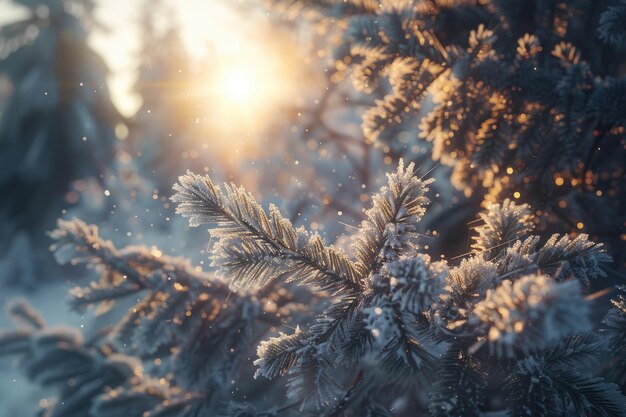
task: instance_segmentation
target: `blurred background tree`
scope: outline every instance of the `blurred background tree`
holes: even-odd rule
[[[116,142],[115,128],[124,121],[111,101],[106,80],[108,72],[105,62],[87,43],[88,34],[93,24],[94,2],[86,0],[58,0],[54,1],[15,1],[26,9],[27,18],[4,26],[0,33],[1,56],[0,71],[8,81],[11,91],[0,119],[0,190],[5,197],[0,204],[0,257],[4,273],[10,279],[31,281],[42,272],[37,268],[45,265],[47,245],[42,237],[54,224],[62,209],[76,203],[76,195],[70,192],[71,181],[93,177],[100,182],[102,174],[114,158]]]

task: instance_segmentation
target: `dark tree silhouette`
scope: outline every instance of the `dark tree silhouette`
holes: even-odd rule
[[[114,127],[123,120],[111,102],[106,83],[107,69],[103,61],[87,44],[87,29],[92,26],[93,2],[86,0],[57,0],[53,1],[15,1],[28,9],[28,16],[23,20],[6,25],[0,29],[0,73],[6,75],[12,86],[12,93],[0,120],[0,191],[6,196],[0,204],[0,253],[6,263],[27,258],[31,248],[33,259],[43,260],[40,251],[46,247],[39,237],[52,228],[62,209],[76,202],[76,193],[70,193],[72,181],[89,177],[99,178],[113,158],[116,139]],[[26,272],[20,270],[7,273],[17,280],[32,278]]]

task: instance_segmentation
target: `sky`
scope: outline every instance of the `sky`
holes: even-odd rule
[[[92,31],[89,41],[93,48],[103,56],[112,72],[109,82],[113,99],[121,112],[128,116],[132,115],[140,105],[140,98],[132,94],[132,87],[135,77],[135,69],[138,65],[136,54],[139,50],[141,38],[139,34],[138,24],[141,18],[141,9],[147,0],[99,0],[95,18],[110,30],[106,31],[98,30]],[[209,43],[218,54],[242,55],[255,48],[249,42],[254,36],[254,24],[250,23],[251,16],[240,12],[246,7],[242,5],[245,0],[162,0],[170,6],[182,30],[182,36],[193,55],[200,56],[206,52]],[[0,0],[0,24],[20,18],[20,10],[9,0]]]
[[[138,25],[141,18],[141,8],[146,0],[101,0],[96,15],[100,22],[111,29],[108,34],[100,31],[94,33],[90,40],[91,45],[104,56],[113,74],[110,80],[110,85],[113,97],[121,112],[127,115],[132,114],[140,104],[139,98],[130,93],[135,75],[134,70],[138,64],[135,57],[140,48],[140,39]],[[241,32],[233,32],[233,28],[244,28],[243,17],[229,4],[229,0],[164,0],[165,3],[171,6],[180,24],[183,38],[193,54],[200,55],[205,54],[208,43],[226,51],[236,51],[244,41],[245,34]]]

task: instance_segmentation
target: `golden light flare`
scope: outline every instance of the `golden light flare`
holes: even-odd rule
[[[238,146],[240,152],[252,152],[254,136],[268,128],[283,116],[286,109],[293,108],[301,97],[303,73],[301,59],[293,39],[283,39],[279,42],[262,41],[267,37],[276,38],[276,33],[268,29],[264,32],[259,32],[257,39],[240,39],[239,44],[230,51],[216,56],[211,63],[212,67],[207,76],[206,84],[200,93],[207,106],[205,114],[210,124],[217,128],[216,136],[228,137],[231,145],[235,139],[246,142],[245,150]]]
[[[284,104],[293,88],[292,80],[286,74],[286,62],[268,52],[264,57],[255,57],[249,62],[250,58],[248,54],[233,57],[219,67],[212,82],[214,86],[212,90],[214,98],[220,105],[218,109],[220,121],[235,123],[238,119],[244,123],[241,127],[248,129],[259,128],[269,115],[279,107]]]
[[[252,151],[247,145],[267,127],[282,116],[281,109],[293,106],[293,99],[308,83],[302,81],[302,72],[309,68],[304,65],[297,38],[276,25],[266,15],[222,2],[198,0],[190,0],[183,6],[175,0],[164,0],[165,8],[155,15],[155,28],[163,32],[169,29],[171,19],[180,23],[174,26],[191,61],[180,63],[181,77],[167,87],[176,91],[177,97],[187,97],[186,106],[180,105],[180,113],[189,117],[185,133],[198,138],[198,149],[207,143],[212,152],[224,153],[233,161]],[[110,83],[114,101],[123,113],[130,117],[141,108],[141,97],[134,89],[137,75],[127,68],[136,68],[135,51],[141,49],[141,26],[135,22],[139,8],[138,3],[113,0],[98,7],[98,18],[114,31],[94,31],[92,42],[97,51],[102,54],[112,70]],[[127,136],[127,132],[119,131],[117,136],[122,139]],[[194,159],[193,150],[190,149],[189,158]],[[206,25],[210,17],[212,24]]]
[[[251,104],[250,102],[258,99],[259,87],[263,82],[263,80],[255,79],[257,74],[252,71],[247,71],[241,68],[237,68],[230,71],[225,71],[225,73],[221,75],[220,86],[224,91],[222,91],[223,96],[234,104],[240,105]]]
[[[206,82],[196,94],[201,108],[201,123],[213,129],[207,136],[211,138],[210,145],[211,152],[232,163],[260,152],[262,134],[275,125],[288,108],[294,108],[294,97],[299,95],[298,83],[299,77],[294,57],[287,47],[278,52],[270,42],[249,44],[228,55],[217,56],[206,76]]]

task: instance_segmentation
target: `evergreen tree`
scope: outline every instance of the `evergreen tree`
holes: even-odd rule
[[[97,228],[79,221],[61,222],[52,236],[57,242],[53,248],[60,262],[88,263],[102,275],[99,282],[72,291],[72,305],[78,309],[93,305],[102,310],[127,297],[138,301],[111,331],[110,342],[125,354],[140,357],[149,373],[184,391],[185,404],[172,408],[169,398],[119,395],[117,388],[102,397],[100,388],[93,390],[83,404],[100,404],[102,398],[120,398],[115,404],[117,415],[151,411],[148,415],[171,416],[212,415],[265,416],[305,412],[323,416],[386,415],[478,416],[491,411],[515,416],[626,415],[626,398],[623,392],[623,339],[622,300],[618,298],[605,323],[606,333],[595,333],[590,315],[593,297],[585,297],[586,287],[606,276],[602,266],[610,260],[602,245],[591,242],[586,235],[554,235],[545,241],[533,234],[534,220],[530,207],[509,201],[489,206],[476,230],[472,253],[459,263],[435,262],[424,252],[417,225],[426,212],[428,186],[433,182],[416,176],[414,165],[400,163],[396,172],[388,175],[388,183],[374,197],[358,233],[353,236],[350,255],[324,243],[319,235],[294,226],[272,205],[267,213],[244,189],[231,185],[216,186],[208,177],[187,173],[175,187],[177,210],[194,226],[211,225],[213,275],[182,261],[139,246],[119,250],[98,235]],[[613,383],[602,378],[602,366],[610,349],[617,358]],[[12,354],[30,351],[31,342],[7,343],[17,337],[10,332],[1,339]],[[252,350],[259,338],[255,376],[252,380]],[[95,417],[111,415],[92,405],[88,414]],[[296,329],[284,333],[284,326]],[[46,369],[44,361],[36,369]]]
[[[7,197],[0,204],[0,256],[11,269],[17,261],[27,258],[29,263],[45,264],[45,253],[40,253],[48,244],[42,244],[44,233],[53,226],[62,209],[76,202],[75,193],[70,192],[73,181],[90,177],[98,179],[113,158],[116,139],[113,128],[122,120],[111,102],[106,84],[107,69],[103,61],[87,44],[88,29],[93,25],[92,17],[94,5],[91,0],[77,0],[31,1],[21,0],[14,3],[27,9],[28,14],[25,19],[2,27],[0,31],[1,60],[0,73],[7,76],[12,86],[12,93],[0,120],[0,163],[3,169],[0,175],[0,192]],[[31,278],[25,269],[16,271],[10,269],[5,273],[18,281]]]
[[[77,219],[58,221],[51,248],[60,264],[84,265],[98,274],[99,280],[71,290],[70,306],[82,315],[91,307],[105,325],[86,340],[76,330],[51,328],[23,302],[8,307],[21,328],[0,332],[0,356],[14,356],[31,381],[50,388],[56,398],[44,402],[40,415],[105,417],[294,416],[558,416],[626,416],[626,303],[623,286],[611,288],[612,254],[623,268],[623,198],[621,191],[624,142],[623,68],[626,6],[623,1],[553,1],[273,0],[290,17],[305,16],[326,32],[325,42],[337,38],[329,92],[293,126],[303,146],[315,151],[301,160],[284,154],[295,148],[284,146],[276,160],[305,164],[314,191],[299,186],[289,191],[294,213],[287,217],[273,204],[267,211],[243,188],[189,172],[178,180],[171,206],[161,190],[185,163],[207,173],[203,159],[162,164],[163,151],[179,156],[193,148],[186,118],[195,105],[188,95],[162,91],[162,87],[187,83],[181,63],[153,47],[164,44],[185,60],[176,30],[158,34],[151,14],[147,14],[144,58],[138,83],[145,104],[130,129],[132,150],[120,150],[114,163],[104,157],[102,171],[85,147],[78,153],[89,166],[66,164],[80,177],[104,173],[97,195],[110,197],[101,229]],[[87,0],[21,1],[33,11],[31,21],[4,28],[6,61],[14,60],[30,71],[7,72],[15,86],[54,90],[57,106],[36,107],[37,114],[88,115],[90,123],[70,125],[72,129],[92,128],[84,137],[111,152],[114,147],[110,127],[119,121],[103,90],[91,94],[61,82],[91,61],[84,58],[70,71],[49,52],[44,73],[25,64],[40,56],[28,50],[55,39],[56,46],[79,43],[93,8]],[[362,125],[365,141],[355,142],[323,115],[335,91],[352,101],[347,120],[367,106]],[[209,227],[210,268],[171,255],[197,245],[198,236],[168,217],[172,207],[194,227]],[[316,222],[349,209],[353,219],[363,219],[357,232],[327,246]],[[470,246],[458,228],[482,201],[484,208],[476,220],[469,254],[435,261],[432,249]],[[437,171],[437,178],[450,173],[454,185],[474,199],[456,205],[455,195],[432,181],[433,162],[423,163],[423,149],[450,169]],[[33,117],[36,139],[49,132],[69,142],[74,134],[50,117]],[[400,163],[377,194],[367,195],[378,169],[403,155],[420,165]],[[597,299],[612,292],[614,303],[599,326],[594,315],[604,307]],[[11,102],[1,123],[20,121],[17,103]],[[20,181],[11,176],[2,190],[8,196]],[[358,93],[341,90],[350,74]],[[120,230],[131,240],[153,245],[124,245]],[[13,155],[51,156],[15,148]],[[268,178],[271,192],[282,185],[279,179]],[[432,194],[446,197],[428,210]],[[41,32],[28,28],[35,21]],[[338,170],[335,158],[346,163]],[[22,252],[24,242],[12,250]]]
[[[306,16],[319,26],[321,21],[340,40],[336,46],[336,67],[349,69],[356,88],[368,94],[386,84],[389,93],[363,114],[362,128],[366,141],[378,144],[387,150],[401,149],[403,145],[397,133],[400,126],[411,127],[410,143],[431,142],[433,159],[452,167],[451,182],[466,194],[491,202],[512,198],[531,203],[550,230],[586,231],[608,243],[622,270],[624,265],[623,239],[626,215],[623,187],[626,113],[624,69],[626,53],[624,17],[626,5],[623,1],[498,1],[351,1],[272,0],[278,9],[292,16]]]

